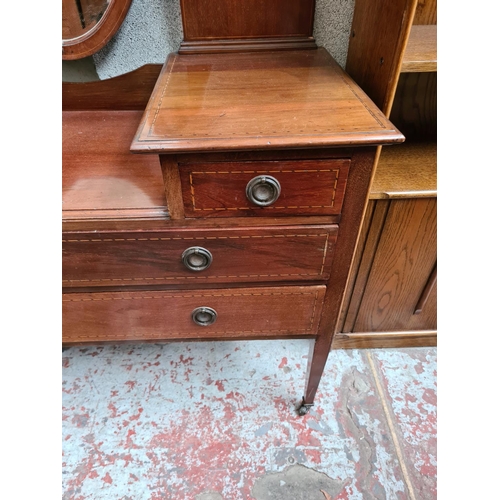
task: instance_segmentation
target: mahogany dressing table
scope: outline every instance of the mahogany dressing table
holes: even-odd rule
[[[63,176],[65,207],[63,219],[63,345],[127,342],[300,338],[312,339],[305,393],[298,411],[303,416],[312,405],[336,330],[349,270],[368,197],[377,146],[403,142],[403,136],[323,48],[317,48],[312,35],[314,0],[268,1],[264,12],[258,0],[190,0],[181,2],[185,38],[178,53],[168,56],[144,111],[144,88],[153,77],[123,77],[103,91],[102,103],[89,110],[74,94],[67,97],[64,115]]]

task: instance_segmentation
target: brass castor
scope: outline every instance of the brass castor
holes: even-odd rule
[[[302,403],[300,407],[299,407],[297,411],[299,416],[303,416],[307,414],[313,405],[313,403],[309,404],[306,404],[303,400]]]

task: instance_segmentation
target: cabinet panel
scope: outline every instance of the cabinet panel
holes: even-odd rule
[[[437,73],[406,73],[400,75],[392,110],[391,115],[391,120],[405,135],[407,142],[411,140],[436,140],[437,134]]]
[[[63,287],[152,285],[174,285],[190,283],[231,283],[277,281],[327,280],[330,274],[331,260],[337,235],[338,225],[304,227],[300,226],[207,230],[175,230],[120,232],[65,232],[63,240]]]
[[[187,217],[227,217],[293,215],[327,215],[340,214],[350,165],[350,159],[334,159],[330,160],[318,160],[204,163],[180,165],[180,175],[182,187],[185,213]],[[259,179],[273,179],[279,186],[275,200],[260,206],[252,200],[248,192],[249,183],[259,181]]]
[[[436,286],[434,286],[420,314],[413,313],[436,263],[437,249],[437,200],[433,198],[427,199],[414,199],[391,201],[370,271],[353,328],[353,332],[371,332],[425,330],[436,329]]]
[[[244,288],[232,289],[210,289],[186,291],[141,291],[106,293],[63,293],[63,343],[84,343],[152,340],[211,339],[260,338],[284,336],[316,336],[326,287],[322,286],[303,287]],[[207,322],[203,326],[195,320]]]

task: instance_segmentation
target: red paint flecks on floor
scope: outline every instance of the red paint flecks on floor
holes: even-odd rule
[[[407,499],[405,485],[389,429],[366,356],[362,351],[332,351],[313,409],[303,418],[297,416],[296,409],[304,387],[309,341],[253,341],[133,346],[109,346],[87,351],[73,347],[64,353],[69,361],[63,371],[63,383],[68,387],[79,378],[77,390],[63,393],[63,435],[71,437],[63,441],[63,500],[105,500],[142,499],[173,498],[191,500],[205,491],[218,492],[224,500],[246,500],[252,498],[251,492],[256,479],[268,472],[281,471],[294,462],[322,471],[345,486],[336,499],[360,499],[368,492],[378,498]],[[430,370],[425,359],[418,359],[424,368],[420,375],[415,368],[406,382],[411,385],[412,376],[419,378],[419,394],[409,391],[416,399],[405,399],[405,392],[397,391],[383,359],[374,354],[380,369],[388,373],[382,383],[390,385],[397,405],[416,405],[410,410],[432,414],[432,380],[428,377]],[[432,456],[421,455],[415,458],[421,474],[432,474]],[[398,365],[411,370],[418,358],[405,352]],[[98,368],[98,375],[88,376]]]
[[[112,484],[113,482],[113,481],[109,473],[110,472],[106,472],[106,474],[102,480],[106,483],[108,484]]]
[[[401,443],[411,482],[418,498],[424,500],[435,499],[437,494],[436,482],[437,468],[437,432],[436,353],[436,349],[420,349],[414,350],[403,349],[392,351],[384,351],[379,353],[377,366],[384,384],[385,393],[391,405],[395,420],[398,437]],[[409,359],[410,363],[402,364],[401,359]]]

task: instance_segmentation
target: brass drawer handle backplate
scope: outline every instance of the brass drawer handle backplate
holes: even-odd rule
[[[211,264],[213,260],[212,254],[206,249],[202,247],[190,247],[183,252],[182,257],[182,261],[186,268],[190,270],[199,272],[204,270],[208,268]]]
[[[212,324],[216,321],[217,317],[217,312],[213,309],[209,307],[199,307],[194,309],[192,313],[192,318],[195,323],[201,326],[207,326]]]
[[[279,181],[275,178],[271,176],[262,175],[253,178],[248,183],[246,189],[246,195],[248,200],[252,203],[258,206],[264,207],[272,205],[278,198],[281,192],[281,187]]]

